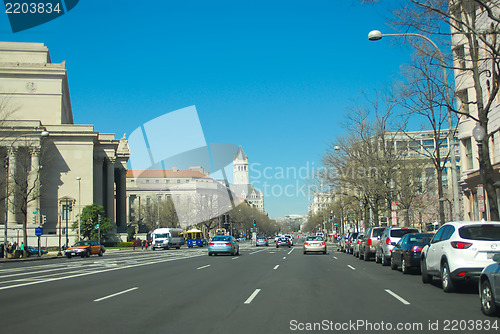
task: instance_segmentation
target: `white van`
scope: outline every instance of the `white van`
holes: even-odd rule
[[[183,230],[179,228],[160,228],[154,230],[152,234],[152,242],[151,249],[153,250],[161,248],[166,249],[174,248],[179,249],[184,242],[182,235]]]

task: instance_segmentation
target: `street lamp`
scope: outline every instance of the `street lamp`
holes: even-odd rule
[[[5,211],[4,235],[4,257],[7,258],[7,254],[6,250],[8,243],[8,232],[7,234],[8,226],[8,215],[9,209],[8,211],[9,205],[8,206],[9,198],[9,185],[10,179],[9,181],[10,173],[7,177],[6,188]],[[22,137],[38,137],[42,138],[44,137],[48,137],[50,133],[44,130],[39,135],[38,133],[34,134],[21,134],[15,137],[9,147],[8,152],[10,152],[18,139]],[[27,241],[26,230],[26,222],[24,222],[23,227],[23,232],[26,240]],[[8,156],[5,164],[7,168],[9,165],[9,161]],[[26,241],[25,249],[27,249],[27,243]]]
[[[455,143],[453,135],[454,131],[452,131],[453,127],[453,121],[451,111],[451,102],[449,94],[448,86],[446,65],[443,54],[439,48],[429,37],[415,33],[406,33],[384,34],[377,30],[369,31],[368,38],[371,41],[376,41],[382,39],[382,37],[416,37],[421,38],[428,42],[436,51],[439,56],[443,73],[443,80],[445,87],[445,97],[447,106],[448,128],[449,126],[448,136],[451,164],[452,184],[453,196],[454,214],[459,215],[460,210],[459,203],[459,192],[457,174],[455,147]],[[458,220],[456,216],[455,216],[453,220]]]
[[[473,129],[472,134],[477,143],[478,147],[479,166],[480,180],[482,187],[484,187],[485,183],[485,176],[483,172],[484,165],[482,147],[483,149],[483,141],[486,137],[487,135],[485,130],[481,125],[479,121]],[[483,191],[483,198],[484,196],[484,189]]]
[[[80,233],[81,229],[81,177],[77,177],[76,179],[78,182],[78,195],[79,211],[78,230],[78,241],[80,241],[81,237]]]

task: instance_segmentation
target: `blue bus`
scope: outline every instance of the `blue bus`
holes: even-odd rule
[[[197,247],[203,247],[203,235],[202,231],[196,229],[192,229],[190,230],[185,232],[185,237],[187,244],[188,248]]]

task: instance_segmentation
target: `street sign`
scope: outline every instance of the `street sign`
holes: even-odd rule
[[[43,235],[43,229],[41,228],[35,228],[35,234],[36,236],[40,236]]]
[[[348,219],[356,219],[356,216],[349,216]]]
[[[40,213],[38,211],[34,211],[36,212],[34,212],[32,213],[36,215]]]

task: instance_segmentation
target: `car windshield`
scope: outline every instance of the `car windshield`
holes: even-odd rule
[[[319,236],[309,236],[311,237],[307,237],[306,241],[322,241],[324,240],[323,237]]]
[[[86,246],[90,245],[90,241],[82,241],[75,243],[73,246],[73,247]]]
[[[464,239],[477,240],[496,241],[500,241],[500,225],[476,225],[472,226],[466,226],[459,229],[459,233],[460,237]]]
[[[426,234],[419,234],[411,235],[407,238],[406,242],[409,244],[422,244],[424,238],[430,238],[434,235],[430,233]]]
[[[394,229],[390,231],[390,236],[392,237],[396,237],[400,238],[409,233],[415,233],[419,231],[412,229]]]
[[[164,233],[160,234],[156,234],[154,235],[156,239],[164,238],[168,238],[168,234],[167,233]]]
[[[384,229],[374,229],[373,232],[372,237],[376,237],[381,236],[384,231]]]
[[[212,239],[212,241],[231,241],[231,237],[229,236],[217,235],[219,236],[214,236]]]
[[[264,240],[265,242],[266,238],[264,237],[258,237],[257,240]]]

